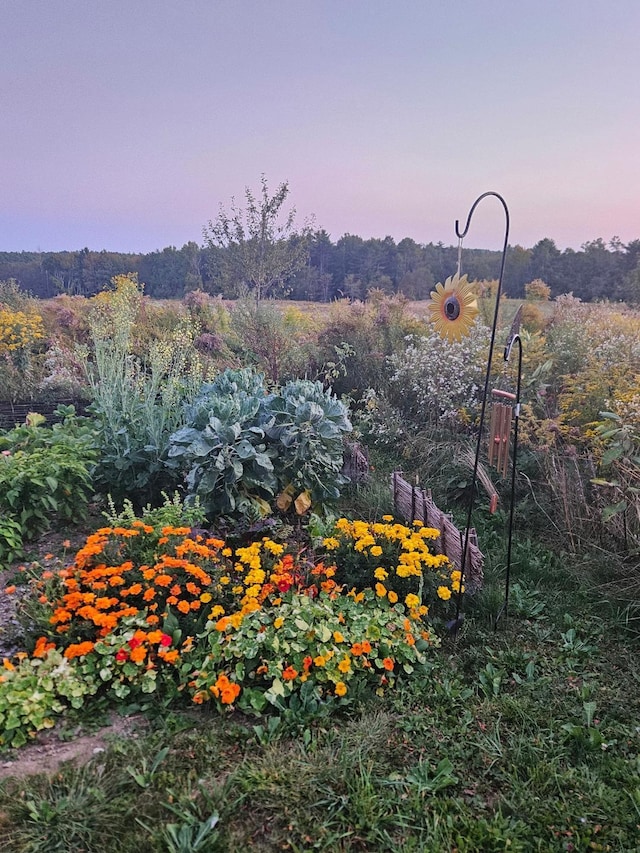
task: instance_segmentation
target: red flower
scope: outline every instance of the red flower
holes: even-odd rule
[[[115,654],[115,659],[120,662],[126,661],[128,659],[128,655],[127,651],[123,648],[122,648]]]
[[[171,635],[163,634],[160,641],[160,645],[165,646],[170,646],[172,643],[172,639]]]
[[[282,580],[277,582],[277,586],[278,590],[282,593],[286,593],[291,587],[291,582],[288,580]]]
[[[132,650],[136,648],[141,645],[142,641],[134,636],[134,637],[128,640],[128,644],[129,646]]]

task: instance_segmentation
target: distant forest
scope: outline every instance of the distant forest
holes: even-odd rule
[[[180,298],[189,291],[198,289],[230,297],[237,296],[237,283],[225,278],[224,249],[204,247],[190,241],[180,249],[171,247],[145,254],[131,254],[89,250],[54,252],[0,252],[0,280],[16,279],[21,288],[43,299],[63,294],[90,296],[104,289],[116,274],[137,273],[147,295],[157,298]],[[311,234],[307,266],[287,281],[282,294],[291,299],[326,302],[339,298],[364,299],[368,291],[376,288],[389,293],[401,293],[413,300],[427,299],[434,286],[456,272],[457,247],[436,243],[420,244],[407,237],[397,243],[391,238],[367,239],[347,234],[333,243],[326,231],[320,230]],[[552,239],[545,238],[528,250],[517,245],[509,247],[503,284],[506,295],[516,298],[524,297],[524,285],[538,278],[550,286],[552,296],[570,292],[584,301],[605,299],[640,304],[640,239],[625,245],[615,236],[608,244],[600,238],[584,244],[580,250],[559,250]],[[461,269],[472,280],[491,280],[498,277],[501,252],[464,248]]]

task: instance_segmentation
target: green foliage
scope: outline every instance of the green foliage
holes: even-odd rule
[[[95,694],[98,688],[98,681],[87,672],[78,671],[59,651],[53,650],[43,659],[24,657],[16,667],[7,661],[0,677],[0,745],[17,747],[24,744],[39,731],[53,727],[56,717],[67,708],[80,708],[87,697]]]
[[[0,512],[0,567],[5,567],[21,557],[23,553],[23,529],[21,523],[4,512]]]
[[[171,435],[169,440],[168,465],[175,469],[187,470],[186,483],[189,495],[198,496],[209,517],[237,512],[241,515],[264,515],[268,510],[267,500],[273,497],[277,485],[272,460],[273,451],[268,450],[264,427],[268,419],[263,378],[247,369],[237,371],[227,370],[212,383],[204,385],[188,411],[186,426]]]
[[[613,500],[603,508],[602,514],[603,522],[611,525],[622,520],[622,534],[627,540],[627,548],[633,543],[636,548],[640,545],[640,434],[639,423],[629,419],[626,423],[621,416],[613,412],[600,412],[602,420],[595,429],[604,446],[600,462],[601,471],[609,477],[592,480],[595,485],[605,488]],[[634,394],[634,398],[637,406],[638,395]]]
[[[108,511],[103,512],[104,516],[111,527],[123,527],[131,525],[135,521],[140,520],[146,524],[159,529],[167,526],[174,527],[194,527],[202,525],[206,520],[206,514],[200,505],[198,498],[187,504],[176,490],[172,497],[162,492],[163,503],[159,507],[154,507],[148,504],[137,511],[129,499],[124,499],[122,509],[118,511],[111,496],[107,497]]]
[[[89,498],[92,494],[92,473],[97,456],[93,433],[86,419],[76,417],[74,407],[60,407],[56,414],[63,417],[62,421],[47,428],[41,415],[31,415],[26,423],[0,436],[0,509],[4,515],[19,525],[23,539],[32,538],[49,528],[54,517],[66,522],[81,520],[86,517]],[[13,528],[13,538],[17,535],[15,525],[8,525]]]
[[[201,379],[200,363],[193,347],[193,329],[189,323],[178,323],[168,339],[151,343],[145,362],[133,354],[133,335],[141,306],[142,294],[135,277],[120,276],[114,279],[115,292],[98,298],[95,310],[89,317],[93,349],[93,361],[87,369],[93,399],[91,411],[95,419],[101,458],[96,473],[96,484],[119,499],[128,497],[141,504],[154,497],[167,484],[168,472],[162,461],[168,437],[182,423],[182,403],[192,397]]]
[[[274,395],[269,399],[268,413],[274,422],[266,427],[267,438],[276,445],[277,453],[274,458],[274,466],[280,492],[289,491],[292,497],[306,491],[315,506],[335,502],[340,496],[341,487],[349,481],[340,473],[343,462],[344,437],[352,428],[345,405],[328,390],[323,389],[321,383],[308,380],[293,380],[282,387],[279,394]]]
[[[186,471],[186,483],[190,497],[198,496],[210,519],[218,514],[234,514],[247,517],[262,516],[272,511],[271,501],[280,493],[279,506],[285,510],[298,499],[297,511],[304,512],[314,502],[319,505],[337,499],[346,480],[340,473],[343,460],[343,435],[351,429],[346,407],[318,382],[297,379],[268,394],[261,375],[247,368],[240,370],[226,370],[212,383],[205,385],[187,413],[187,425],[171,436],[167,464]]]

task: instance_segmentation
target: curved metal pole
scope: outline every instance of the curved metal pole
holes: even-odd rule
[[[516,333],[508,342],[504,351],[504,361],[508,363],[514,343],[518,342],[518,356],[517,377],[513,447],[510,506],[508,534],[507,562],[505,588],[505,600],[496,617],[494,629],[497,630],[499,620],[504,614],[505,620],[508,616],[508,604],[510,585],[510,575],[512,555],[513,521],[514,517],[518,432],[522,370],[522,364],[523,350],[520,335]]]
[[[461,571],[460,587],[458,591],[456,604],[455,629],[456,633],[460,623],[460,615],[463,592],[462,590],[468,552],[471,523],[476,486],[482,437],[484,425],[488,390],[499,309],[500,298],[508,244],[510,221],[509,210],[503,197],[495,192],[489,191],[480,195],[473,204],[468,215],[464,230],[460,232],[458,219],[455,223],[455,232],[460,241],[465,237],[468,231],[474,211],[480,202],[485,198],[492,196],[497,198],[503,206],[506,220],[505,225],[505,233],[492,328],[480,417],[472,478],[471,489],[460,571]]]

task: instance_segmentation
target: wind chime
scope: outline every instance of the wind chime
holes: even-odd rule
[[[516,395],[510,392],[494,389],[491,393],[493,399],[490,424],[488,452],[488,459],[489,465],[493,465],[503,478],[507,476],[510,456],[510,449],[513,414],[513,404],[516,399]]]

